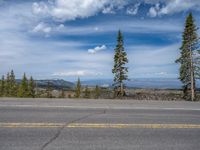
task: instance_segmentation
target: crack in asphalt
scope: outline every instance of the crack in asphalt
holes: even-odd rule
[[[92,116],[96,115],[105,114],[106,113],[106,109],[104,109],[103,112],[93,113],[87,115],[82,117],[69,122],[64,125],[60,128],[58,130],[54,136],[43,145],[42,146],[40,149],[40,150],[44,150],[45,148],[59,137],[64,128],[68,125],[72,123],[74,123],[78,121],[83,120]]]

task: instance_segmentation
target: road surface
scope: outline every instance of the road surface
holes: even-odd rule
[[[146,101],[124,100],[81,100],[47,99],[16,99],[0,98],[0,150],[200,150],[200,102],[187,102],[183,101],[179,102],[167,101]]]

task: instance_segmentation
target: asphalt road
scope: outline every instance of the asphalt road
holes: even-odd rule
[[[0,150],[200,150],[200,102],[187,102],[183,101],[179,102],[169,102],[124,100],[73,100],[51,99],[0,99]]]

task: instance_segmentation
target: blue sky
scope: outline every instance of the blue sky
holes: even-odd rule
[[[200,26],[200,0],[103,0],[11,0],[0,0],[0,75],[6,74],[9,70],[14,69],[17,78],[20,78],[25,71],[29,77],[31,75],[36,79],[48,79],[59,78],[72,81],[77,79],[78,75],[82,80],[93,79],[105,79],[112,78],[113,55],[116,42],[116,36],[119,29],[123,32],[124,38],[125,48],[128,54],[129,62],[129,78],[178,78],[178,65],[174,63],[175,59],[179,56],[179,49],[181,42],[181,36],[184,26],[185,17],[192,11],[196,21],[196,25]]]

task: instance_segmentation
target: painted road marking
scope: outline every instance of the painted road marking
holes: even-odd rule
[[[141,110],[139,109],[146,110],[187,110],[200,111],[200,108],[183,108],[179,107],[175,108],[177,107],[172,108],[168,107],[162,107],[164,108],[160,107],[135,107],[127,106],[123,107],[113,106],[90,106],[92,107],[84,106],[67,105],[64,106],[54,105],[55,106],[51,105],[25,105],[27,104],[19,105],[10,105],[2,104],[4,105],[0,105],[0,107],[9,107],[14,108],[12,107],[21,108],[65,108],[82,109],[112,109],[114,110],[121,109],[134,110],[132,109]]]
[[[74,124],[70,124],[66,127],[73,128],[152,128],[156,129],[163,128],[200,128],[200,125],[194,124],[97,124],[81,123],[72,123]]]
[[[116,124],[94,123],[73,123],[69,124],[61,123],[0,123],[0,128],[58,128],[62,127],[69,128],[117,128],[115,129],[120,128],[140,128],[157,129],[194,129],[200,129],[200,124]]]

